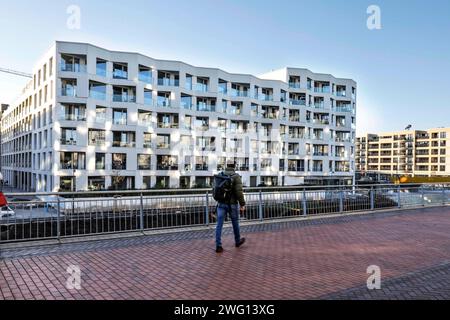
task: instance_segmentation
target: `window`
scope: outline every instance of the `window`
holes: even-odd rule
[[[138,170],[150,170],[151,168],[151,155],[145,154],[139,154],[138,157],[137,162],[138,166]]]
[[[106,77],[106,60],[101,59],[97,58],[96,71],[97,76]]]
[[[208,171],[208,157],[206,156],[196,156],[196,168],[194,168],[198,171]]]
[[[113,131],[113,147],[135,147],[135,137],[136,135],[134,131]]]
[[[86,106],[84,105],[68,104],[62,104],[61,109],[60,120],[71,121],[85,121],[86,119]]]
[[[76,128],[61,128],[61,144],[66,145],[76,145],[77,143],[77,133]]]
[[[89,129],[88,134],[89,145],[94,146],[104,146],[106,138],[105,137],[105,132],[107,131],[103,130]]]
[[[90,98],[96,99],[99,100],[106,100],[106,84],[101,83],[92,81],[90,81],[89,84],[89,92]]]
[[[163,155],[158,155],[157,158],[157,170],[178,170],[178,158],[177,156]]]
[[[151,137],[151,133],[144,133],[143,149],[144,148],[151,148],[151,143],[152,139]]]
[[[138,124],[144,126],[151,126],[152,124],[151,118],[152,114],[151,111],[139,110],[138,111]]]
[[[146,83],[152,83],[152,73],[151,68],[140,65],[139,66],[139,80]]]
[[[53,74],[53,57],[51,57],[49,61],[49,76],[51,77]]]
[[[105,190],[105,177],[104,177],[98,176],[100,177],[88,177],[88,189],[91,191],[96,191]]]
[[[126,159],[127,161],[127,156],[126,154],[118,153],[113,153],[112,156],[112,169],[115,170],[126,170],[127,166]]]
[[[106,119],[106,108],[104,107],[97,106],[96,109],[96,113],[95,122],[101,124],[105,123]]]
[[[76,178],[72,176],[61,176],[60,179],[60,185],[59,190],[62,192],[66,192],[75,191],[76,185]]]
[[[113,78],[116,79],[128,79],[128,65],[125,63],[114,63],[113,66]]]
[[[170,177],[166,176],[158,176],[157,175],[156,180],[155,188],[169,188]]]
[[[85,164],[86,160],[85,153],[79,152],[60,152],[60,165],[61,169],[65,170],[69,169],[74,170],[84,170],[85,168]]]
[[[120,125],[127,125],[127,110],[125,109],[113,109],[113,124]]]
[[[105,153],[96,153],[95,158],[95,166],[96,170],[105,170],[106,164],[105,166],[106,162]]]
[[[168,135],[163,134],[159,134],[158,133],[156,142],[157,144],[157,149],[169,149],[170,147],[170,135],[166,134]]]
[[[151,176],[144,176],[143,179],[142,185],[142,189],[151,189]]]

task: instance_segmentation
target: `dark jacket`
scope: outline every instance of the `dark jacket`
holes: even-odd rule
[[[224,172],[224,173],[228,175],[232,175],[233,184],[232,193],[231,197],[230,204],[237,204],[239,203],[241,207],[246,205],[245,201],[242,181],[240,176],[236,173],[234,169],[227,168]]]

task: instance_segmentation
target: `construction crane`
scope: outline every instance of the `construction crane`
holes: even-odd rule
[[[11,74],[19,76],[28,78],[32,78],[32,75],[27,73],[22,72],[9,69],[1,68],[0,67],[0,72]]]

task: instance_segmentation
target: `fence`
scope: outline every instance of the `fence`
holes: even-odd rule
[[[215,223],[216,203],[207,189],[197,189],[183,192],[175,191],[126,191],[118,192],[9,194],[9,208],[2,208],[0,220],[1,234],[0,243],[14,242],[94,235],[197,226],[207,226]],[[250,221],[258,221],[325,214],[338,214],[347,212],[368,211],[392,208],[410,208],[428,206],[446,205],[450,203],[450,185],[416,185],[375,185],[355,187],[310,187],[250,188],[245,190],[246,210],[243,220]],[[33,200],[23,199],[33,197]]]

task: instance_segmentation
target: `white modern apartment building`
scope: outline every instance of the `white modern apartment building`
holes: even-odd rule
[[[195,67],[179,61],[158,60],[136,53],[111,51],[85,43],[56,42],[33,69],[33,79],[24,90],[18,102],[7,109],[2,116],[2,150],[4,179],[9,185],[26,190],[41,191],[95,190],[106,189],[144,189],[156,187],[184,188],[210,185],[212,175],[221,170],[228,159],[234,159],[245,186],[350,183],[354,176],[354,147],[357,85],[353,80],[336,78],[331,75],[314,73],[306,69],[286,68],[257,77],[245,74],[233,74],[214,68]]]
[[[356,143],[356,169],[359,173],[363,174],[377,173],[385,175],[398,175],[432,177],[435,176],[450,176],[450,128],[435,128],[426,130],[407,130],[376,134],[368,134],[358,137]]]

